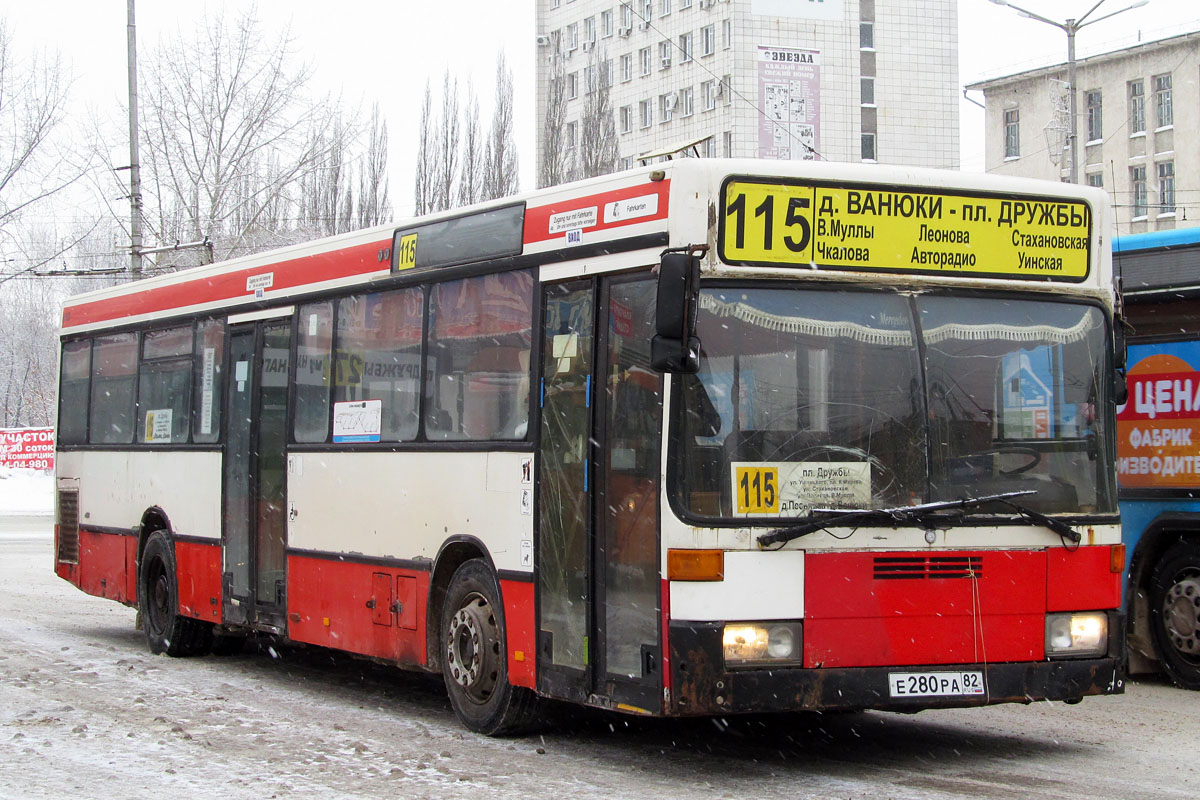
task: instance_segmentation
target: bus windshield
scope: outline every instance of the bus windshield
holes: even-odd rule
[[[723,287],[702,290],[697,333],[703,345],[699,374],[684,376],[682,443],[675,488],[681,507],[699,518],[804,517],[814,509],[884,508],[1013,492],[1033,492],[1020,498],[1021,504],[1046,514],[1112,513],[1116,493],[1103,456],[1109,446],[1104,405],[1110,402],[1105,381],[1106,324],[1099,307],[1078,303],[872,291]]]

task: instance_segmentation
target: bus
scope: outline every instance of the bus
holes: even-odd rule
[[[1128,402],[1118,408],[1119,497],[1129,562],[1125,590],[1130,668],[1132,672],[1162,671],[1178,686],[1200,690],[1200,458],[1200,282],[1200,229],[1186,228],[1117,237],[1112,254],[1123,287],[1125,315],[1133,331],[1128,337]]]
[[[876,709],[906,711],[1117,694],[1124,691],[1124,620],[1119,600],[1124,559],[1115,489],[1113,288],[1107,199],[1098,189],[990,176],[809,162],[683,159],[92,292],[63,304],[57,451],[56,573],[83,591],[136,607],[151,651],[178,657],[234,648],[250,633],[442,674],[454,711],[468,729],[493,735],[528,729],[552,701],[653,717]]]

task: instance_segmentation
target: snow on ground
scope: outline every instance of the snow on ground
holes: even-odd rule
[[[4,468],[0,466],[0,514],[19,515],[49,515],[53,513],[53,492],[54,480],[52,472],[37,470]]]

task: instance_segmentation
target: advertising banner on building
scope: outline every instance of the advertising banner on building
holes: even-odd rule
[[[758,101],[763,113],[759,120],[759,158],[790,160],[815,160],[820,144],[820,52],[815,50],[760,46],[758,50]]]
[[[1128,397],[1126,405],[1118,407],[1118,477],[1122,488],[1200,488],[1200,342],[1188,341],[1129,346]]]
[[[54,428],[0,428],[0,467],[11,468],[50,470],[54,467]]]

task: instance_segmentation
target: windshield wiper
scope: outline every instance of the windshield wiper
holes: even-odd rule
[[[1069,525],[1062,521],[1001,497],[995,497],[998,502],[1015,510],[1019,516],[1028,521],[1045,527],[1076,544],[1081,542],[1082,536]]]
[[[1065,523],[1012,502],[1011,498],[1032,494],[1036,494],[1036,490],[1022,490],[978,497],[880,509],[816,509],[812,511],[813,518],[803,523],[773,530],[759,536],[757,541],[761,547],[787,542],[828,527],[832,524],[844,525],[876,520],[901,524],[923,524],[928,522],[930,513],[980,506],[992,502],[1000,502],[1012,508],[1028,521],[1044,525],[1051,530],[1078,543],[1081,537]]]

